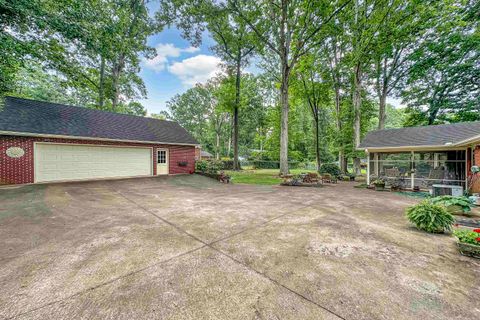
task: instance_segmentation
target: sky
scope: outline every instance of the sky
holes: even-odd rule
[[[141,70],[140,75],[144,81],[148,92],[147,99],[141,101],[146,108],[149,114],[156,113],[166,109],[165,105],[167,101],[178,93],[182,93],[193,86],[198,82],[203,83],[213,76],[220,70],[220,66],[221,60],[213,55],[210,48],[214,43],[207,33],[203,37],[201,46],[197,48],[190,45],[188,41],[182,38],[180,31],[174,28],[164,30],[160,33],[150,37],[147,43],[156,49],[157,53],[156,57],[150,60],[143,60],[141,64]]]

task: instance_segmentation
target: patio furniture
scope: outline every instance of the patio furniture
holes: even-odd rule
[[[303,178],[303,182],[306,183],[317,183],[319,182],[319,178],[317,173],[313,172],[314,173],[307,173]]]
[[[338,182],[337,177],[330,175],[332,174],[326,173],[322,175],[321,178],[322,183],[334,183],[334,184]]]
[[[220,172],[220,175],[218,176],[218,180],[223,183],[227,183],[227,185],[230,181],[231,177],[227,175],[223,172]]]

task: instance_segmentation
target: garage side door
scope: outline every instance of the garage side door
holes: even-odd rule
[[[150,148],[109,147],[103,146],[70,145],[54,144],[43,144],[37,143],[35,146],[34,160],[35,164],[34,172],[35,176],[35,182],[39,182],[73,180],[81,180],[101,178],[139,176],[147,176],[152,174],[152,157]]]

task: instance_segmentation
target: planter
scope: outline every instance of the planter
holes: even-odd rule
[[[375,185],[375,191],[384,191],[385,189],[385,185]]]
[[[475,258],[480,259],[480,246],[467,243],[457,242],[457,245],[461,254],[465,256],[467,256]]]
[[[350,178],[350,181],[355,181],[355,178],[357,177],[353,176],[348,177]]]

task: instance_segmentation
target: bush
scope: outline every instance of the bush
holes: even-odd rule
[[[205,160],[195,161],[195,171],[205,173],[207,170],[208,165],[208,161]]]
[[[262,161],[257,160],[253,161],[253,168],[256,169],[279,169],[279,162],[271,161]]]
[[[340,168],[336,164],[330,163],[325,163],[320,166],[320,172],[321,174],[328,173],[333,176],[335,177],[339,177],[342,174]]]
[[[227,160],[222,160],[221,163],[222,161],[223,170],[233,170],[234,168],[234,161],[229,159]],[[240,160],[238,164],[239,165],[239,169],[241,169]]]
[[[455,206],[460,207],[463,212],[469,212],[473,206],[473,205],[468,198],[461,196],[455,196],[445,195],[443,196],[439,196],[431,199],[430,201],[435,204],[441,205],[447,208],[447,210],[451,211],[449,207],[453,207]]]
[[[454,219],[452,215],[442,206],[434,204],[427,200],[424,200],[418,204],[410,207],[406,211],[406,215],[409,221],[415,225],[418,229],[423,230],[427,232],[434,233],[442,233],[451,230]]]
[[[480,229],[474,229],[473,231],[466,229],[457,229],[453,231],[453,234],[458,238],[459,242],[464,243],[480,246]]]
[[[196,171],[203,173],[215,174],[219,172],[221,170],[223,170],[223,164],[221,161],[215,160],[200,160],[202,161],[198,161],[195,163],[195,167]]]

